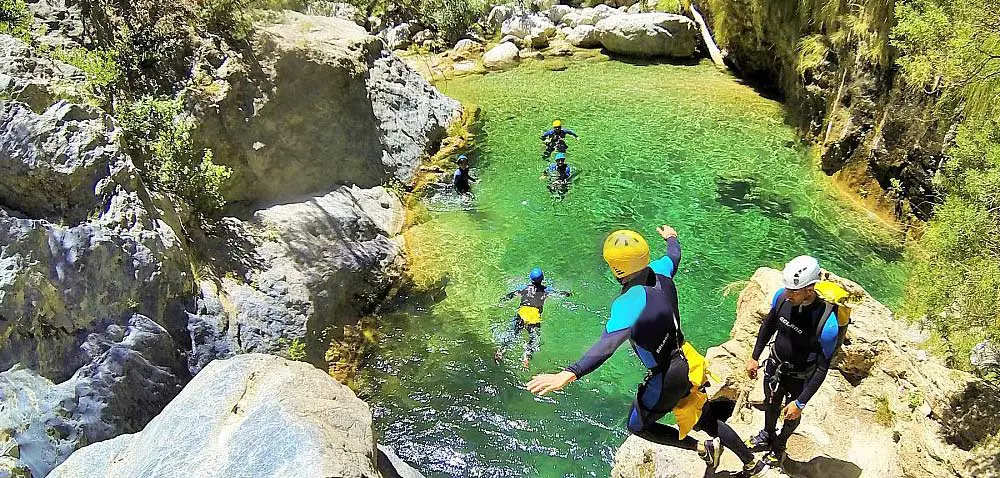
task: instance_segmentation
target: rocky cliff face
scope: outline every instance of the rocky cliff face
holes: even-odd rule
[[[169,478],[183,476],[214,477],[269,477],[274,476],[366,478],[423,478],[404,465],[399,469],[393,468],[391,451],[378,449],[374,441],[371,411],[352,391],[310,365],[261,354],[248,354],[211,363],[140,433],[121,436],[82,448],[48,476],[56,478],[124,477]]]
[[[342,330],[392,296],[401,281],[403,208],[398,197],[381,184],[409,182],[423,157],[434,150],[460,105],[439,93],[355,25],[340,20],[289,13],[281,23],[262,26],[249,52],[234,52],[185,31],[177,62],[135,71],[137,91],[178,91],[202,121],[198,139],[220,152],[215,157],[233,167],[237,179],[226,198],[238,203],[229,216],[212,217],[195,226],[179,203],[144,182],[126,147],[117,119],[96,106],[82,72],[9,35],[0,37],[0,314],[0,476],[44,476],[80,446],[139,431],[199,372],[213,360],[251,351],[293,354],[325,367],[323,352]],[[30,4],[45,36],[31,40],[36,43],[78,45],[115,37],[117,25],[142,19],[127,6],[85,3],[85,11],[76,3],[52,0]],[[191,12],[180,4],[158,20],[182,19]],[[90,19],[91,33],[83,33],[82,18]],[[160,74],[143,87],[141,77]]]
[[[951,125],[940,121],[934,113],[936,95],[918,92],[905,85],[899,72],[892,65],[892,50],[889,44],[889,31],[894,23],[893,2],[869,2],[862,6],[853,6],[847,2],[831,2],[822,9],[809,2],[786,0],[771,2],[698,0],[696,4],[706,16],[719,44],[727,53],[726,60],[740,76],[782,96],[802,132],[821,147],[823,170],[829,174],[837,174],[864,197],[879,195],[878,188],[891,192],[883,202],[895,206],[898,216],[912,212],[922,219],[927,217],[938,198],[931,181],[941,164]],[[839,9],[830,14],[829,6]]]
[[[348,183],[367,189],[390,182],[410,183],[423,156],[445,136],[445,128],[456,116],[460,104],[446,97],[384,49],[383,42],[352,22],[337,18],[309,16],[285,11],[277,23],[262,27],[253,40],[256,63],[240,62],[234,55],[215,67],[209,63],[199,66],[198,83],[190,92],[203,123],[198,134],[204,145],[212,147],[217,161],[235,169],[225,193],[228,200],[265,205],[303,195],[329,191]]]
[[[973,477],[1000,476],[996,450],[978,442],[1000,430],[1000,404],[986,392],[989,385],[965,373],[947,368],[918,348],[922,336],[894,319],[891,312],[853,282],[830,276],[848,290],[857,301],[847,339],[822,387],[803,413],[802,424],[790,440],[785,470],[793,477],[896,477],[923,478],[950,476]],[[707,351],[711,371],[721,379],[710,390],[710,395],[730,397],[739,405],[730,423],[744,437],[757,433],[763,425],[763,413],[759,408],[763,401],[762,377],[750,381],[743,368],[752,348],[761,322],[780,283],[780,271],[763,268],[757,271],[738,299],[737,316],[729,341]],[[612,476],[617,478],[701,476],[706,466],[695,453],[651,444],[632,436],[620,447]],[[726,452],[723,464],[714,476],[730,476],[741,468],[737,458]]]

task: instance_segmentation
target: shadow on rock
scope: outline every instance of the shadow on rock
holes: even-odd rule
[[[799,462],[787,457],[784,463],[784,469],[792,476],[806,478],[857,478],[862,474],[862,469],[855,464],[850,462],[825,456],[816,456],[806,462]]]

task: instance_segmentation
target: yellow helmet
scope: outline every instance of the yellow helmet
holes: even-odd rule
[[[553,127],[560,127],[562,126],[562,122],[559,120],[554,120],[552,124]]]
[[[639,233],[629,230],[619,230],[610,234],[604,243],[603,256],[615,275],[619,279],[639,271],[648,266],[650,261],[649,247],[647,242]]]

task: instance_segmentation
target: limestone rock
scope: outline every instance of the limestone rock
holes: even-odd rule
[[[401,201],[382,187],[367,190],[343,187],[336,191],[301,202],[275,206],[255,212],[252,225],[232,219],[230,233],[235,241],[251,236],[250,228],[267,231],[262,241],[237,247],[250,250],[252,267],[243,278],[222,278],[220,287],[203,282],[198,311],[189,317],[188,325],[194,348],[191,358],[192,369],[199,369],[213,359],[248,352],[284,353],[290,341],[299,339],[321,355],[306,357],[315,363],[323,363],[321,352],[332,337],[324,337],[326,329],[357,323],[358,318],[386,296],[401,277],[403,262],[400,233],[404,215]],[[216,250],[220,256],[233,242],[219,244]]]
[[[605,4],[601,4],[591,8],[585,8],[580,11],[579,24],[584,25],[596,25],[601,21],[605,19],[622,15],[623,13]]]
[[[524,39],[531,35],[539,35],[543,34],[547,36],[554,34],[555,30],[555,24],[550,21],[548,17],[536,14],[528,15],[514,16],[504,21],[501,30],[501,36],[511,35],[520,39]]]
[[[24,102],[33,112],[42,113],[61,97],[83,98],[89,96],[85,89],[86,77],[84,72],[70,65],[36,54],[29,45],[19,39],[6,35],[0,35],[0,90],[8,99]]]
[[[366,20],[364,13],[355,6],[349,3],[344,3],[325,1],[321,0],[308,3],[305,14],[309,15],[333,17],[348,20],[360,25],[364,24]]]
[[[335,189],[338,185],[353,184],[369,189],[393,179],[406,184],[413,178],[419,162],[440,140],[461,106],[457,102],[444,96],[392,54],[383,50],[381,42],[356,24],[341,19],[303,15],[285,11],[283,23],[262,26],[253,42],[261,68],[251,71],[231,59],[209,73],[224,85],[220,96],[202,99],[196,107],[202,122],[196,136],[199,141],[214,148],[216,162],[234,168],[224,194],[228,200],[254,204],[265,204]]]
[[[689,58],[694,56],[698,41],[698,30],[696,24],[687,17],[664,13],[646,13],[630,15],[618,15],[601,20],[595,26],[597,35],[602,45],[611,52],[629,56],[647,57]]]
[[[451,51],[451,55],[453,58],[465,60],[470,60],[478,56],[478,55],[482,50],[483,46],[479,43],[469,39],[463,39],[458,41]]]
[[[600,46],[601,44],[597,35],[596,30],[593,26],[587,25],[583,25],[573,28],[566,38],[569,43],[579,48],[595,48]]]
[[[65,478],[106,476],[168,478],[181,476],[262,478],[276,476],[367,478],[405,475],[380,472],[369,407],[348,389],[323,372],[307,364],[259,354],[248,354],[211,363],[158,415],[139,433],[122,436],[82,448],[50,474],[49,478]]]
[[[10,436],[19,461],[12,468],[0,463],[0,475],[21,469],[36,477],[43,477],[81,445],[105,440],[121,434],[137,432],[180,391],[182,386],[189,378],[185,364],[178,354],[178,347],[165,329],[144,316],[135,315],[123,327],[112,322],[102,331],[89,334],[79,350],[88,360],[70,379],[57,384],[19,365],[0,374],[0,399],[5,404],[0,409],[0,437]]]
[[[503,69],[516,65],[518,58],[518,47],[514,44],[510,42],[504,42],[493,48],[484,54],[483,59],[484,66],[489,69]]]
[[[557,25],[561,23],[564,16],[574,11],[572,7],[565,5],[554,5],[548,9],[547,14],[548,17],[551,22]]]
[[[391,50],[400,50],[409,47],[413,42],[413,35],[421,29],[419,25],[405,22],[388,29],[384,32],[383,37],[387,48]]]
[[[491,10],[486,19],[486,24],[488,31],[494,32],[500,29],[505,22],[518,13],[517,9],[511,5],[496,5]]]

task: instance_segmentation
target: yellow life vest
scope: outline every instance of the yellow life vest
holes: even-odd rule
[[[708,395],[701,389],[711,374],[708,370],[706,359],[689,342],[685,342],[682,347],[682,352],[687,360],[689,368],[689,381],[691,385],[690,393],[674,407],[673,412],[676,419],[680,438],[686,437],[698,422],[701,416],[703,407],[708,400]]]
[[[850,322],[851,309],[848,303],[852,301],[849,293],[843,288],[834,282],[828,281],[820,281],[813,286],[818,295],[826,302],[837,305],[837,317],[839,326],[846,327]]]
[[[521,306],[518,310],[518,314],[521,318],[525,325],[536,325],[541,323],[541,313],[539,309],[534,307],[528,306]]]

